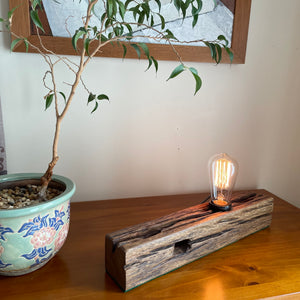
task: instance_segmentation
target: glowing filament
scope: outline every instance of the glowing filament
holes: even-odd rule
[[[235,160],[225,153],[220,153],[210,158],[208,166],[209,168],[210,183],[211,191],[211,198],[214,203],[220,206],[226,206],[229,202],[230,204],[231,194],[234,187],[237,175],[238,169],[238,164]]]
[[[219,188],[221,189],[225,189],[229,187],[230,183],[231,174],[233,169],[233,166],[231,162],[225,159],[219,159],[215,162],[214,179],[214,185]]]

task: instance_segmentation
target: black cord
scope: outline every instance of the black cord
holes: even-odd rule
[[[211,197],[210,195],[208,196],[203,200],[199,203],[202,204],[208,201]]]

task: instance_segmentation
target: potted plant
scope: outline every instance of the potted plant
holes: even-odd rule
[[[82,84],[87,91],[87,104],[93,104],[92,114],[96,111],[101,101],[110,99],[106,94],[97,94],[89,91],[81,76],[85,68],[96,54],[110,42],[122,47],[125,58],[128,46],[134,48],[139,58],[143,53],[149,63],[147,69],[154,67],[158,72],[158,62],[151,54],[146,44],[142,42],[135,42],[134,32],[138,29],[147,29],[151,34],[140,33],[138,37],[165,41],[171,45],[171,49],[176,53],[179,64],[171,73],[168,80],[174,78],[184,71],[190,72],[195,81],[195,94],[200,90],[202,82],[196,69],[185,65],[172,43],[181,43],[166,25],[165,17],[161,9],[161,0],[146,1],[142,0],[107,0],[103,1],[93,0],[88,0],[86,15],[83,19],[83,25],[74,32],[72,38],[72,45],[80,57],[79,63],[74,63],[69,59],[47,50],[41,39],[39,46],[33,45],[24,37],[17,35],[12,29],[16,7],[9,11],[7,16],[0,18],[3,28],[2,33],[10,33],[12,37],[11,50],[19,43],[24,43],[27,49],[32,46],[43,58],[47,67],[43,79],[43,83],[46,89],[45,102],[45,110],[54,105],[55,131],[52,147],[52,156],[45,173],[29,174],[11,174],[1,178],[0,189],[7,193],[7,197],[2,194],[2,199],[7,198],[6,202],[11,201],[8,208],[2,209],[0,204],[0,275],[18,275],[28,273],[40,267],[49,261],[61,247],[68,233],[70,213],[70,199],[75,190],[75,185],[70,179],[53,174],[53,170],[58,160],[58,144],[61,124],[69,109],[75,97],[77,87]],[[202,6],[202,0],[171,0],[171,3],[184,20],[188,10],[193,18],[192,26],[196,26]],[[228,46],[228,42],[224,36],[220,34],[215,41],[200,40],[210,49],[212,59],[218,64],[222,57],[222,49],[227,52],[232,61],[233,56]],[[63,91],[58,89],[55,68],[58,62],[63,63],[74,76],[74,82]],[[39,36],[40,32],[44,30],[38,13],[43,9],[42,0],[30,0],[31,9],[30,16]],[[99,26],[91,26],[90,22],[96,7],[102,5]],[[20,195],[13,198],[21,190],[23,200],[19,201]],[[53,199],[49,200],[49,191],[54,194]],[[36,196],[31,195],[33,189],[37,190]],[[154,23],[159,20],[158,26]]]

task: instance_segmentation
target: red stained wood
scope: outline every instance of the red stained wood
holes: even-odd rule
[[[71,203],[71,223],[69,236],[65,244],[58,254],[44,267],[30,274],[18,277],[0,277],[1,300],[12,299],[107,299],[111,300],[116,299],[255,299],[297,292],[300,290],[300,210],[275,196],[273,216],[272,223],[270,227],[202,258],[179,269],[143,285],[126,293],[122,292],[105,271],[104,257],[105,251],[104,246],[105,234],[127,227],[157,218],[197,204],[209,194],[182,195],[89,202]]]

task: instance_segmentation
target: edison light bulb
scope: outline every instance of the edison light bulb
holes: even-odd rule
[[[211,191],[211,201],[210,203],[213,208],[224,211],[231,209],[231,194],[236,181],[237,174],[238,170],[238,163],[232,158],[225,153],[221,153],[212,157],[209,161],[209,172]]]

